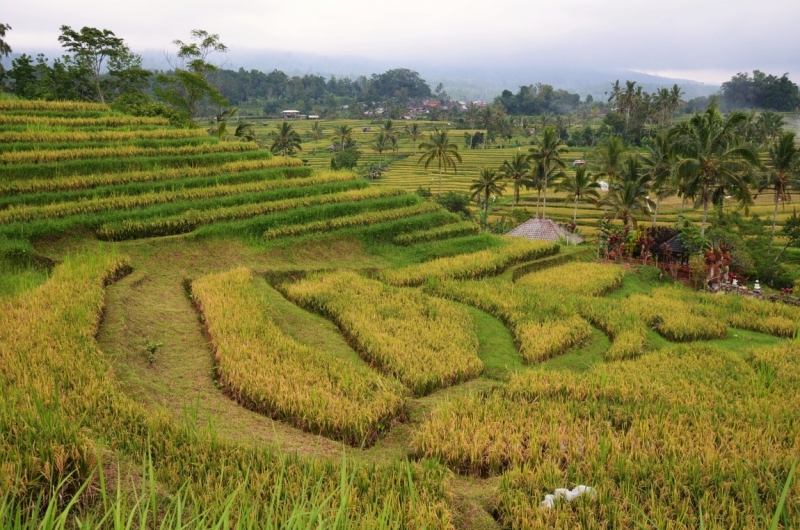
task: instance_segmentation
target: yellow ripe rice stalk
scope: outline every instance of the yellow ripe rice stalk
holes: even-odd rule
[[[523,276],[516,282],[522,285],[531,285],[541,289],[572,293],[580,295],[598,296],[621,286],[625,273],[624,269],[620,266],[595,263],[572,262],[564,265],[549,268]]]
[[[110,112],[110,108],[107,104],[75,101],[55,101],[33,100],[9,99],[0,99],[0,111],[13,111],[17,110],[34,111],[42,110],[61,111],[91,111]]]
[[[41,125],[63,127],[114,127],[144,125],[152,125],[165,126],[169,125],[169,120],[165,118],[153,117],[113,116],[95,118],[71,117],[69,118],[59,117],[7,115],[0,114],[0,125]]]
[[[481,373],[484,365],[477,356],[478,340],[471,317],[465,310],[447,301],[430,297],[418,291],[392,287],[375,280],[367,279],[351,271],[338,271],[334,273],[323,273],[283,287],[288,297],[303,306],[331,318],[357,346],[360,353],[369,361],[400,380],[417,395],[424,395],[439,388],[459,383],[475,377]]]
[[[137,157],[146,156],[173,156],[230,152],[239,152],[256,150],[260,147],[255,142],[223,143],[217,143],[171,147],[172,146],[158,148],[131,146],[121,146],[81,149],[14,151],[0,153],[0,163],[7,164],[44,163],[71,160],[101,158]]]
[[[204,319],[218,365],[221,382],[236,400],[248,407],[275,418],[286,420],[305,430],[334,437],[355,445],[374,442],[377,437],[379,425],[385,425],[401,414],[404,404],[404,390],[401,385],[374,372],[366,364],[348,363],[327,353],[299,343],[283,333],[270,316],[271,309],[249,269],[239,268],[225,273],[210,275],[194,281],[191,288],[193,298]]]
[[[540,241],[530,241],[523,239],[510,237],[505,239],[507,244],[499,249],[493,249],[434,260],[420,264],[401,268],[384,270],[381,274],[381,279],[393,285],[402,286],[415,286],[420,285],[431,279],[474,279],[497,274],[513,264],[523,261],[536,259],[557,253],[559,249],[558,245],[553,243]]]
[[[302,160],[291,158],[266,158],[264,159],[235,161],[211,166],[168,168],[152,170],[60,177],[49,179],[22,179],[0,183],[0,195],[56,191],[76,190],[104,186],[120,185],[137,182],[150,182],[188,178],[202,177],[230,173],[235,173],[283,167],[298,167],[303,165]]]
[[[166,129],[122,131],[111,130],[95,131],[82,131],[78,130],[68,131],[52,131],[33,129],[26,131],[14,131],[0,132],[0,143],[27,142],[115,142],[140,139],[179,139],[208,137],[208,133],[202,129]]]

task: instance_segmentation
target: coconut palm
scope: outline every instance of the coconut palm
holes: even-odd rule
[[[541,217],[546,218],[546,209],[547,189],[550,182],[551,172],[552,169],[564,169],[566,165],[565,161],[561,158],[561,154],[567,152],[567,148],[562,143],[555,128],[553,127],[546,127],[543,132],[542,136],[536,140],[536,145],[530,149],[531,155],[531,159],[542,166],[542,170],[544,177],[543,192],[544,190],[543,205],[543,213]]]
[[[353,133],[353,128],[347,125],[340,125],[342,126],[335,127],[331,137],[332,140],[339,143],[340,150],[344,150],[345,146],[352,141],[354,132]]]
[[[287,121],[283,121],[281,124],[276,126],[276,130],[270,133],[270,137],[273,141],[270,150],[273,154],[282,153],[282,156],[293,155],[296,150],[302,150],[301,145],[302,141],[299,134],[294,129]]]
[[[417,152],[417,141],[421,138],[424,133],[424,129],[420,124],[415,122],[405,127],[404,130],[405,135],[411,140],[412,144],[413,151],[413,155],[416,156]]]
[[[622,219],[626,227],[632,225],[633,229],[637,227],[637,215],[645,215],[645,209],[651,209],[655,205],[648,197],[652,183],[647,172],[643,171],[638,158],[630,154],[622,165],[620,179],[611,185],[608,194],[598,203],[609,209],[610,217],[614,219]]]
[[[316,155],[316,151],[317,147],[316,144],[324,135],[324,129],[321,123],[315,120],[312,124],[308,134],[314,141],[315,143],[312,154]]]
[[[752,198],[749,193],[749,187],[754,184],[754,169],[760,166],[758,155],[752,148],[742,145],[736,130],[747,118],[742,112],[732,112],[725,118],[714,104],[702,113],[694,115],[689,122],[678,124],[674,131],[675,148],[679,158],[675,170],[675,177],[686,186],[695,186],[700,192],[699,200],[703,207],[701,235],[705,235],[709,204],[721,202],[724,197],[731,196],[741,203],[747,205],[752,204]]]
[[[377,152],[381,157],[382,164],[384,164],[383,153],[391,149],[392,147],[392,140],[385,132],[381,131],[376,136],[371,146],[373,150]]]
[[[652,191],[656,194],[656,203],[652,225],[656,227],[660,204],[660,202],[664,199],[676,193],[672,172],[675,160],[673,147],[670,135],[666,131],[662,130],[657,134],[648,148],[648,153],[641,156],[643,162],[648,168],[647,170],[653,185]]]
[[[501,196],[505,189],[505,184],[503,181],[504,176],[500,174],[495,170],[489,167],[484,167],[480,172],[478,178],[473,181],[470,187],[471,194],[471,198],[478,200],[483,195],[483,203],[484,217],[488,212],[489,195]]]
[[[595,176],[587,170],[586,166],[579,166],[573,176],[566,175],[561,181],[556,188],[557,191],[565,191],[567,194],[565,201],[568,204],[571,200],[574,204],[573,224],[577,222],[577,205],[580,200],[593,200],[596,202],[600,200],[600,196],[598,191],[600,187]]]
[[[11,54],[12,50],[5,40],[6,32],[12,29],[10,25],[0,23],[0,58],[9,56]]]
[[[773,195],[774,201],[774,208],[772,224],[772,236],[774,240],[779,203],[782,202],[784,211],[786,203],[791,200],[790,189],[800,189],[800,150],[796,144],[794,132],[786,132],[780,136],[776,142],[770,147],[768,155],[768,165],[762,176],[758,190],[760,192],[769,190]]]
[[[532,184],[529,177],[531,168],[530,156],[518,150],[514,155],[511,160],[505,160],[502,164],[499,172],[501,176],[512,181],[514,188],[514,201],[512,207],[512,211],[519,201],[519,193],[522,186],[528,187]]]
[[[477,122],[480,113],[480,109],[474,102],[470,102],[467,104],[467,108],[465,112],[465,119],[467,123],[468,127],[472,128]]]
[[[610,136],[607,141],[600,144],[595,152],[596,160],[596,164],[600,171],[597,177],[607,177],[611,184],[616,180],[619,169],[627,149],[621,138],[614,136]]]
[[[446,172],[449,167],[453,168],[454,173],[457,173],[457,166],[456,162],[461,163],[462,159],[458,151],[458,145],[451,142],[448,136],[448,130],[435,127],[433,131],[429,133],[427,141],[423,142],[419,146],[424,152],[418,162],[425,161],[424,169],[427,169],[432,162],[436,160],[439,172],[439,186],[438,195],[441,195],[442,183],[442,171]]]
[[[478,114],[478,123],[482,128],[486,129],[486,133],[484,136],[483,149],[486,149],[486,143],[490,132],[494,127],[497,121],[502,118],[502,113],[495,105],[486,105]]]

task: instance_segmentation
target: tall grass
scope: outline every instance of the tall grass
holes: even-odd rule
[[[399,235],[392,239],[393,243],[400,245],[406,246],[417,243],[421,243],[458,237],[470,235],[474,235],[480,233],[480,226],[472,221],[464,221],[462,222],[449,224],[425,230],[419,230]]]
[[[32,116],[25,116],[0,114],[0,125],[40,125],[74,127],[96,126],[109,127],[117,127],[133,125],[154,125],[165,126],[169,125],[169,120],[165,118],[155,117],[138,117],[118,115],[100,117],[96,118]]]
[[[543,290],[563,293],[567,292],[580,295],[597,296],[621,286],[625,273],[624,268],[614,265],[575,262],[549,268],[523,276],[515,281],[521,285],[531,285]]]
[[[35,110],[60,111],[87,111],[110,112],[110,108],[107,104],[76,101],[55,101],[33,100],[11,99],[0,99],[0,111],[22,110],[20,111]]]
[[[95,131],[82,131],[78,130],[66,131],[44,130],[33,129],[25,131],[0,132],[0,143],[34,142],[38,143],[73,142],[116,142],[128,140],[147,139],[178,139],[208,137],[208,133],[202,129],[164,129],[133,131],[119,131],[115,130]]]

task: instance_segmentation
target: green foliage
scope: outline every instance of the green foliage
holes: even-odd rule
[[[788,79],[788,74],[778,77],[774,75],[769,75],[755,69],[751,77],[745,72],[741,72],[735,75],[728,81],[722,84],[722,103],[726,109],[743,109],[752,108],[767,109],[777,111],[790,112],[797,109],[800,104],[800,92],[797,85]]]
[[[469,194],[465,193],[453,192],[451,191],[436,197],[436,202],[450,212],[460,215],[463,219],[467,220],[472,218],[472,212],[469,208],[471,201]]]
[[[351,170],[357,167],[359,158],[361,157],[361,152],[354,148],[348,148],[334,154],[331,159],[330,166],[332,170]]]

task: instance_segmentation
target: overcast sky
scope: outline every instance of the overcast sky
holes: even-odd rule
[[[758,69],[779,75],[787,71],[796,83],[800,80],[800,0],[673,0],[658,2],[643,0],[505,0],[500,2],[435,0],[304,0],[300,1],[242,0],[231,2],[196,0],[38,0],[6,1],[0,21],[13,27],[6,37],[15,52],[57,48],[58,29],[63,23],[76,29],[86,25],[112,30],[135,50],[169,49],[174,38],[187,39],[190,29],[201,28],[218,34],[229,47],[234,67],[237,51],[280,50],[335,56],[346,55],[410,65],[515,63],[553,67],[633,70],[712,83],[726,81],[734,72]]]

